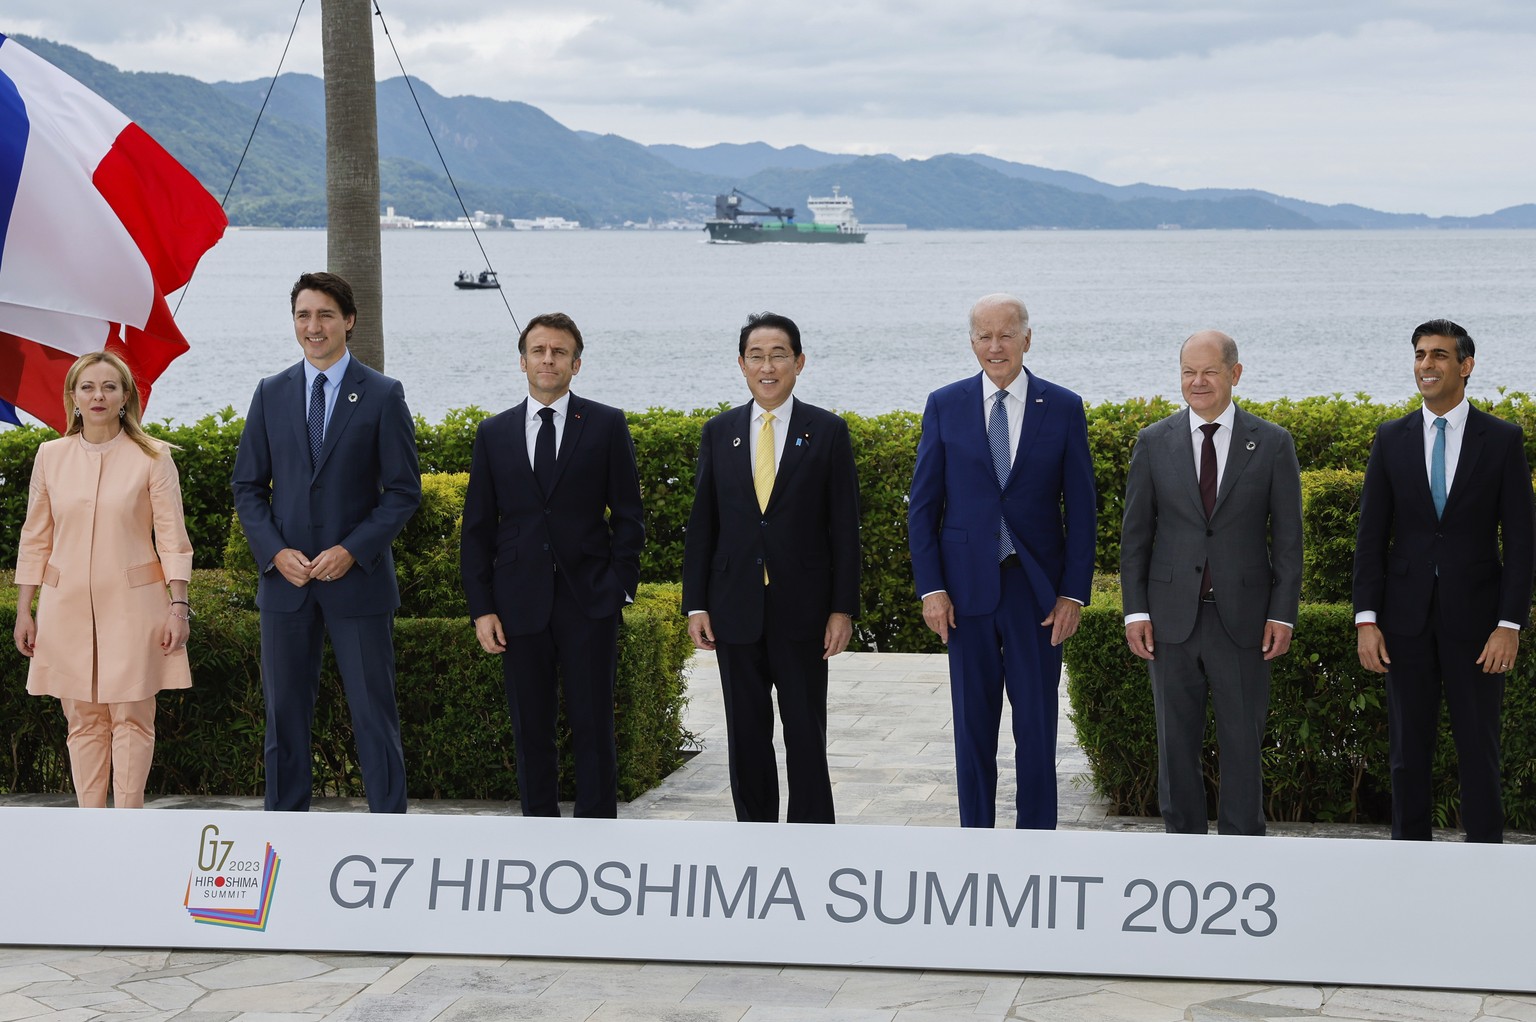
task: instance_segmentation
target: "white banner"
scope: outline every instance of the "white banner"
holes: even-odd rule
[[[503,817],[2,808],[0,823],[0,943],[445,953],[960,969],[1536,991],[1529,940],[1536,909],[1536,862],[1529,847],[1343,840],[642,821],[545,820]]]

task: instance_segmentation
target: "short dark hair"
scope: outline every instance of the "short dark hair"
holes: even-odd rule
[[[345,317],[356,317],[357,309],[352,287],[346,279],[334,273],[320,271],[303,273],[294,284],[290,294],[290,312],[294,311],[298,294],[305,290],[313,290],[326,294],[334,300]]]
[[[1411,343],[1415,350],[1420,339],[1426,336],[1442,336],[1455,340],[1458,363],[1475,356],[1475,343],[1466,330],[1459,325],[1447,319],[1434,319],[1421,324],[1413,331]]]
[[[749,315],[745,324],[740,331],[738,355],[744,355],[750,334],[755,330],[761,328],[771,328],[783,331],[789,338],[793,354],[797,356],[802,354],[801,336],[798,326],[789,317],[766,311]]]
[[[537,327],[544,327],[564,332],[573,338],[575,345],[574,358],[581,358],[584,348],[584,344],[581,332],[573,320],[566,314],[558,312],[537,315],[530,319],[518,336],[517,349],[520,355],[526,354],[526,339],[531,330]]]

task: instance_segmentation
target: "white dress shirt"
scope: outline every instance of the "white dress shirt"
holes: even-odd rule
[[[542,404],[530,395],[527,404],[527,411],[525,422],[527,453],[530,467],[535,464],[535,451],[537,436],[542,425],[539,410],[547,406],[554,409],[553,423],[555,436],[554,447],[557,457],[562,442],[567,413],[571,395],[568,391],[549,405]]]
[[[1452,488],[1466,431],[1465,427],[1470,411],[1470,404],[1465,398],[1443,416],[1446,420],[1444,461],[1447,496]],[[1432,478],[1433,450],[1437,431],[1434,422],[1438,416],[1426,406],[1422,407],[1426,480]],[[1377,623],[1377,612],[1372,609],[1357,612],[1356,624]],[[1519,630],[1519,623],[1500,619],[1497,626]]]
[[[351,361],[350,352],[344,349],[341,358],[326,370],[318,369],[306,359],[303,364],[305,375],[305,402],[306,424],[308,420],[309,405],[315,380],[320,373],[324,372],[326,379],[323,389],[325,400],[324,432],[322,436],[328,435],[330,422],[345,373]]]

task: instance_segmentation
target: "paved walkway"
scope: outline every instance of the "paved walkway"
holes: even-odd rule
[[[478,1022],[482,1020],[575,1020],[640,1022],[1155,1022],[1286,1019],[1304,1017],[1432,1022],[1478,1019],[1536,1022],[1536,996],[1371,988],[892,970],[389,955],[260,953],[0,947],[0,1022],[25,1019],[209,1022]],[[931,655],[844,654],[834,662],[829,700],[829,748],[839,823],[914,826],[957,826],[945,658]],[[718,679],[712,656],[694,663],[688,726],[703,740],[704,750],[658,788],[620,810],[626,818],[732,820]],[[1083,782],[1087,764],[1072,739],[1063,692],[1059,767],[1062,828],[1161,830],[1157,820],[1109,818]],[[1385,838],[1381,827],[1278,825],[1276,834]],[[260,809],[259,800],[164,797],[151,807]],[[505,813],[502,802],[413,803],[413,813]],[[0,796],[0,804],[70,805],[68,796]],[[362,812],[360,800],[327,800],[321,809]],[[1014,789],[1005,763],[998,805],[1011,805]]]

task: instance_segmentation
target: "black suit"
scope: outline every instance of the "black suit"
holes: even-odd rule
[[[310,806],[312,781],[312,723],[319,682],[323,639],[328,632],[346,693],[370,811],[406,812],[406,778],[394,688],[392,621],[400,602],[391,545],[420,503],[420,480],[413,424],[400,384],[352,357],[341,381],[318,462],[312,465],[307,430],[304,362],[262,381],[257,388],[240,439],[232,479],[235,508],[260,571],[257,598],[261,613],[262,679],[266,708],[265,777],[267,810],[306,810]],[[338,579],[294,586],[272,565],[279,551],[292,547],[311,559],[336,544],[345,548],[357,564]]]
[[[1436,518],[1426,466],[1423,412],[1418,410],[1378,428],[1366,472],[1354,566],[1355,612],[1376,611],[1390,661],[1388,680],[1394,837],[1427,840],[1431,836],[1430,773],[1443,683],[1458,752],[1462,818],[1469,841],[1500,841],[1503,828],[1499,734],[1504,675],[1485,675],[1475,661],[1500,619],[1524,626],[1529,624],[1536,526],[1533,516],[1532,488],[1521,428],[1473,408],[1469,412],[1456,471],[1449,484],[1443,516]]]
[[[623,411],[571,395],[550,493],[540,487],[529,459],[526,435],[526,401],[481,423],[475,438],[462,527],[461,577],[472,619],[495,612],[508,638],[502,668],[514,730],[522,810],[528,816],[558,816],[557,685],[563,683],[567,716],[572,732],[577,787],[576,816],[613,818],[617,811],[617,775],[613,709],[620,611],[636,590],[645,529],[634,450]]]
[[[726,706],[733,797],[739,821],[775,822],[779,804],[770,689],[777,689],[786,747],[790,822],[833,822],[834,812],[826,755],[827,661],[822,657],[829,615],[858,613],[860,564],[858,486],[848,427],[837,414],[794,400],[769,502],[760,510],[754,485],[752,433],[761,427],[752,421],[753,402],[719,414],[704,425],[698,459],[695,498],[686,533],[682,598],[685,610],[707,610],[716,643]]]

